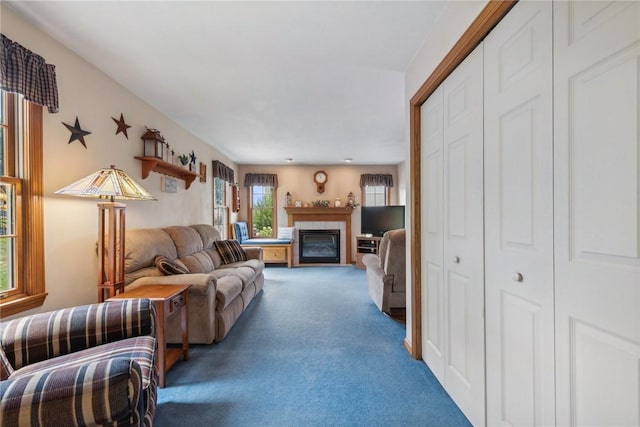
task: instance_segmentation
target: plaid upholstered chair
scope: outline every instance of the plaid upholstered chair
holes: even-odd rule
[[[127,426],[152,425],[156,405],[157,387],[157,372],[155,366],[155,309],[149,299],[139,299],[88,305],[32,315],[0,323],[0,426],[40,425],[45,426],[89,425]]]

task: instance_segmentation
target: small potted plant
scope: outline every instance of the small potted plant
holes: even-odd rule
[[[189,156],[186,154],[180,154],[178,157],[178,158],[180,162],[183,166],[187,166],[189,163]]]

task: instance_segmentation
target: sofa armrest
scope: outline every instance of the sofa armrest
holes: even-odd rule
[[[362,257],[362,263],[368,268],[376,267],[382,269],[381,266],[381,261],[379,257],[377,255],[373,254],[367,254]]]
[[[188,274],[180,274],[156,277],[144,277],[137,279],[128,285],[125,289],[125,291],[130,290],[145,285],[175,285],[188,284],[192,286],[188,289],[190,294],[201,295],[206,295],[212,292],[215,296],[216,288],[216,278],[210,274],[204,273],[190,273]]]
[[[147,299],[106,302],[69,308],[18,318],[0,323],[0,342],[7,359],[15,370],[27,365],[62,355],[71,353],[99,345],[132,337],[149,335],[155,336],[156,313],[154,305]]]
[[[29,425],[54,425],[58,426],[75,425],[141,425],[144,414],[144,398],[142,390],[142,376],[140,367],[137,362],[124,358],[113,358],[84,365],[40,373],[36,373],[0,382],[0,425],[6,426]]]
[[[262,247],[243,247],[244,251],[247,253],[248,259],[253,259],[262,260],[263,258],[263,251]]]

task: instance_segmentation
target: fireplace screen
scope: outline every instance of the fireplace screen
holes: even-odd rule
[[[340,229],[334,229],[330,230],[299,230],[299,263],[340,263]]]

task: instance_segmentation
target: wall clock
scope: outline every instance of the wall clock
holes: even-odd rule
[[[314,173],[314,181],[316,184],[318,193],[323,193],[325,190],[325,183],[327,182],[328,178],[326,172],[322,171],[318,171]]]

